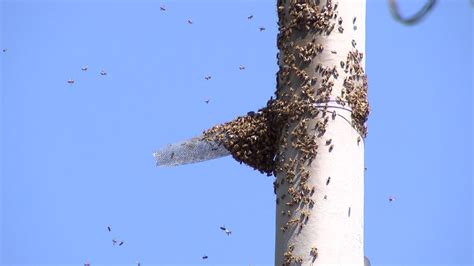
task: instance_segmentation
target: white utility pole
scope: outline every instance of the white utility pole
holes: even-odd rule
[[[275,265],[329,265],[336,266],[351,265],[364,266],[363,233],[364,209],[364,138],[367,134],[366,123],[369,112],[367,97],[367,80],[364,72],[365,32],[365,0],[278,0],[279,33],[277,43],[279,51],[276,95],[269,100],[266,106],[256,112],[252,111],[229,122],[215,126],[205,131],[203,135],[168,147],[154,154],[158,165],[176,165],[197,162],[231,154],[234,159],[268,175],[275,175],[274,189],[276,196],[276,232]]]
[[[277,166],[275,188],[277,200],[276,211],[276,228],[275,265],[364,265],[364,139],[366,132],[364,124],[368,114],[368,107],[366,90],[365,67],[365,49],[365,22],[366,0],[308,0],[304,1],[292,0],[279,0],[278,6],[280,33],[278,40],[287,44],[279,45],[279,57],[280,73],[289,68],[289,78],[293,83],[285,83],[280,79],[277,94],[297,94],[303,89],[297,82],[298,71],[306,73],[310,79],[317,78],[314,84],[318,114],[308,118],[304,127],[306,133],[316,137],[317,154],[312,161],[292,168],[291,163],[299,160],[301,150],[288,148],[298,137],[293,138],[289,137],[296,129],[300,119],[285,129],[282,136],[279,155],[281,163]],[[298,47],[311,47],[311,41],[319,46],[320,52],[304,51],[310,58],[306,64],[300,64],[298,57],[302,50]],[[316,18],[323,24],[321,32],[306,28],[298,30],[298,23],[311,23]],[[298,197],[304,194],[301,182],[311,191],[305,205]],[[318,122],[326,123],[323,131],[310,130]],[[288,57],[296,56],[296,63],[288,65]],[[292,29],[286,39],[280,40],[288,28]],[[308,172],[309,178],[302,181],[303,169]],[[288,165],[294,170],[295,177],[288,178],[292,171]],[[326,17],[322,19],[322,12],[326,12]],[[329,83],[330,89],[322,88]]]

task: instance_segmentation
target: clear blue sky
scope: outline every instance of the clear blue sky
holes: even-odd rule
[[[1,47],[9,50],[1,55],[1,260],[4,265],[81,265],[88,260],[94,265],[132,265],[139,259],[143,266],[163,264],[253,265],[273,263],[275,206],[272,185],[273,180],[227,158],[174,168],[155,168],[152,154],[155,149],[199,134],[206,128],[263,106],[275,89],[277,20],[274,0],[236,1],[33,1],[11,1],[1,1]],[[473,265],[473,260],[473,96],[473,11],[468,0],[441,0],[432,12],[418,26],[406,27],[397,23],[390,17],[385,0],[369,0],[367,6],[367,70],[369,77],[369,96],[372,109],[366,146],[365,250],[374,265]],[[424,1],[400,0],[404,13],[413,13]],[[227,238],[218,228],[227,225],[234,233]],[[122,247],[112,246],[112,237],[126,241]],[[397,196],[396,202],[388,203],[389,195]],[[83,65],[90,66],[87,72],[80,71]],[[207,261],[200,260],[204,253],[210,257]],[[98,73],[103,69],[109,73],[106,77]],[[75,85],[67,84],[67,79],[75,79]],[[210,81],[203,80],[205,75],[213,75]],[[159,10],[161,5],[167,6],[166,13]],[[248,68],[239,72],[240,63]],[[111,224],[111,234],[105,229]],[[258,32],[261,25],[266,31]]]

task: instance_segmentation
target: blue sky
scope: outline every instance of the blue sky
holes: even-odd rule
[[[21,1],[3,0],[1,4],[1,47],[8,50],[1,54],[1,259],[2,265],[81,265],[88,260],[93,265],[133,265],[136,260],[145,265],[181,264],[240,265],[273,264],[275,210],[271,179],[227,158],[173,168],[156,168],[151,155],[156,148],[200,134],[206,128],[263,106],[275,90],[277,17],[273,0],[243,1]],[[391,18],[384,0],[367,0],[367,72],[369,76],[369,97],[372,108],[366,145],[365,208],[365,251],[374,265],[473,265],[473,163],[473,11],[468,0],[441,0],[421,24],[407,28]],[[403,13],[414,13],[424,1],[399,0]],[[223,224],[234,233],[227,238],[218,228]],[[123,247],[112,246],[113,237],[125,241]],[[387,202],[390,195],[397,196],[394,203]],[[203,80],[205,75],[213,75],[210,81]],[[239,64],[245,65],[247,70],[239,71]],[[101,76],[100,70],[106,70],[109,75]],[[209,255],[207,262],[200,259],[203,255]],[[267,31],[258,32],[262,25]],[[75,79],[73,86],[66,82]]]

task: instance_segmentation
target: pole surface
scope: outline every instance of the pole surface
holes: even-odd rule
[[[279,62],[280,68],[278,82],[277,99],[301,92],[302,88],[297,81],[297,71],[304,71],[310,79],[316,78],[314,83],[317,114],[294,121],[287,126],[282,134],[276,170],[275,190],[277,199],[276,218],[275,265],[364,265],[364,139],[366,132],[355,115],[367,99],[359,91],[366,92],[365,65],[365,57],[352,60],[350,55],[357,56],[365,53],[365,0],[311,1],[283,0],[278,3],[280,34],[278,40],[289,44],[279,46]],[[291,11],[295,19],[299,11],[304,16],[311,13],[309,7],[314,11],[315,4],[320,7],[319,11],[329,10],[332,17],[326,20],[330,28],[322,31],[309,30],[301,32],[294,29],[287,39],[281,39],[283,30],[292,23]],[[300,160],[301,151],[297,148],[290,148],[298,141],[298,137],[292,138],[291,134],[297,129],[302,120],[305,133],[312,136],[317,146],[317,155],[310,161]],[[302,57],[300,47],[307,47],[311,43],[320,45],[319,52],[313,53],[307,50],[303,53],[312,57],[306,65],[297,60]],[[290,69],[289,78],[292,82],[284,82],[281,73],[286,69]],[[288,67],[289,58],[295,54],[296,59],[295,67]],[[325,129],[314,131],[322,122]],[[351,97],[364,97],[354,103]],[[355,85],[353,89],[347,84],[353,81]],[[298,197],[306,193],[310,199]],[[330,82],[330,89],[322,88]],[[306,6],[295,6],[307,3]],[[306,179],[305,170],[309,175]],[[288,176],[295,174],[294,178]]]

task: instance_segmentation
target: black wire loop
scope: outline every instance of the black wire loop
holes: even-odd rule
[[[403,24],[408,25],[413,25],[417,23],[432,9],[436,2],[436,0],[428,0],[428,2],[416,13],[412,16],[407,18],[402,17],[399,10],[397,0],[389,0],[389,8],[392,15],[397,21]]]

